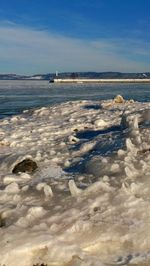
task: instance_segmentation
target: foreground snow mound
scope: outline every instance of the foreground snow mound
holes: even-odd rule
[[[1,126],[0,133],[0,251],[0,265],[12,266],[55,265],[78,265],[82,266],[121,265],[136,265],[150,260],[150,235],[149,231],[150,217],[150,133],[149,122],[150,104],[122,100],[117,101],[111,100],[102,102],[84,101],[69,102],[57,106],[30,111],[26,111],[23,115],[0,121]]]

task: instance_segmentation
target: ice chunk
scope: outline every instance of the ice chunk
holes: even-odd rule
[[[30,175],[26,173],[23,173],[19,175],[15,175],[11,174],[13,175],[8,175],[4,177],[3,182],[5,184],[9,184],[13,182],[22,183],[25,181],[27,181],[31,179],[31,176]]]
[[[44,182],[40,182],[42,183],[38,183],[36,187],[37,190],[40,191],[44,188],[45,184]]]
[[[19,187],[17,183],[14,182],[12,183],[7,186],[6,185],[5,192],[12,194],[16,194],[20,192],[20,191]]]
[[[96,125],[94,126],[101,127],[105,127],[109,125],[110,124],[102,119],[98,119],[96,120],[95,120],[94,124]]]
[[[133,123],[133,128],[137,130],[139,129],[138,122],[138,118],[137,114],[134,118]]]
[[[54,196],[53,195],[53,193],[51,187],[49,185],[45,184],[44,187],[44,191],[46,198]]]
[[[90,141],[92,142],[88,142],[81,145],[80,150],[81,153],[85,153],[88,152],[93,149],[96,144],[96,141]]]
[[[125,102],[124,98],[120,95],[117,95],[114,99],[115,104],[116,103],[119,103],[120,104]]]
[[[138,174],[137,170],[131,165],[130,167],[128,166],[125,167],[125,172],[128,178],[132,178],[131,179],[136,177]]]
[[[120,171],[120,169],[119,164],[115,163],[113,165],[112,163],[111,170],[110,168],[111,172],[116,173]]]
[[[125,151],[121,149],[119,149],[118,152],[117,152],[119,157],[121,157],[125,155]]]
[[[71,136],[70,135],[68,139],[70,143],[75,143],[80,141],[78,138],[72,135]]]
[[[77,196],[83,191],[81,189],[77,188],[76,184],[75,184],[74,180],[69,180],[69,183],[68,183],[71,195],[73,196]]]
[[[130,138],[127,138],[126,141],[126,146],[128,151],[135,152],[133,151],[137,150],[133,143],[132,142]]]
[[[39,206],[35,207],[31,207],[28,211],[28,214],[35,216],[33,217],[38,217],[38,218],[43,216],[46,212],[43,207]]]

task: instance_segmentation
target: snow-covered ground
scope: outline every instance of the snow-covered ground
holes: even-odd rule
[[[22,115],[0,120],[0,249],[0,265],[10,266],[59,265],[75,266],[92,265],[96,266],[107,265],[124,265],[137,264],[146,261],[150,261],[150,129],[150,103],[141,103],[132,101],[123,101],[120,96],[117,100],[95,101],[72,101],[49,107],[45,107],[31,111],[25,111]],[[21,162],[27,163],[23,169]]]

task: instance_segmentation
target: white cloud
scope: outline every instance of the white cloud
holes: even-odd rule
[[[5,25],[0,26],[0,51],[1,65],[0,72],[34,73],[55,72],[56,69],[60,71],[111,71],[136,72],[149,71],[150,67],[150,64],[147,59],[149,56],[149,44],[127,39],[108,39],[88,40],[71,38],[43,31],[21,27],[8,23]]]

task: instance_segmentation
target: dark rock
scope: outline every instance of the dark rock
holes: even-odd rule
[[[147,149],[140,150],[136,153],[140,154],[144,154],[148,152],[150,152],[150,149],[149,148]]]
[[[0,216],[0,227],[4,227],[6,224],[6,223],[5,219]]]
[[[47,266],[47,264],[42,264],[44,263],[40,264],[35,264],[32,266]]]
[[[14,174],[21,172],[29,173],[33,173],[38,167],[36,163],[37,162],[32,161],[34,160],[28,159],[26,159],[22,161],[15,165],[14,170],[13,168],[12,173],[16,173]]]

